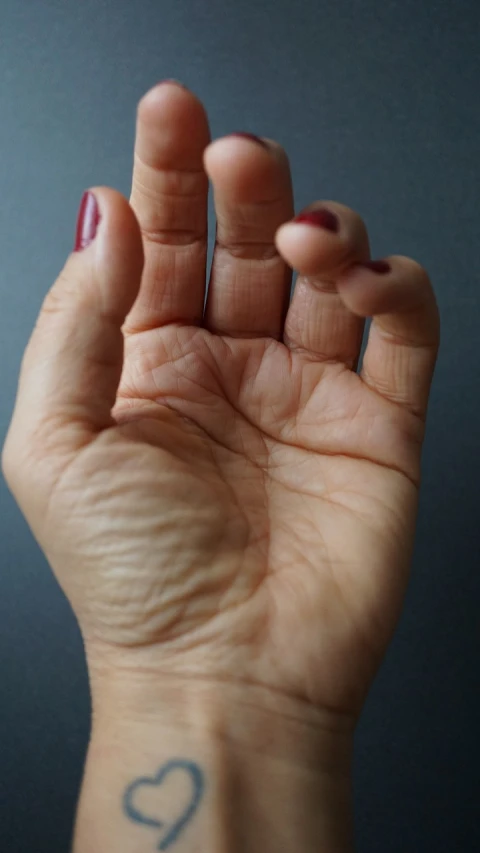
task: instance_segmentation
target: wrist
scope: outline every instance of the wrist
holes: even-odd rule
[[[123,673],[103,670],[91,679],[92,699],[92,730],[110,730],[121,727],[188,731],[198,740],[214,740],[247,753],[284,760],[309,768],[319,768],[333,774],[349,772],[355,721],[352,715],[314,706],[310,703],[256,683],[168,673],[147,674],[143,671]]]
[[[157,848],[184,808],[196,782],[191,772],[178,766],[185,761],[201,778],[201,802],[171,848],[179,853],[208,849],[213,853],[291,851],[346,853],[352,849],[351,766],[353,731],[351,720],[329,712],[321,712],[299,700],[287,698],[259,686],[168,677],[152,681],[139,674],[126,679],[116,676],[93,679],[93,725],[84,786],[80,803],[75,853],[115,850],[130,853],[144,840],[145,850]],[[111,815],[110,821],[99,815],[99,805]],[[161,813],[162,829],[151,824]],[[113,843],[113,826],[118,827],[119,837]],[[124,802],[130,785],[132,801]],[[135,813],[147,822],[135,821]]]

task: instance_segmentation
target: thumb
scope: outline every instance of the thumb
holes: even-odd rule
[[[23,360],[15,411],[5,446],[3,459],[6,477],[24,455],[38,449],[43,454],[61,448],[68,453],[86,444],[100,430],[112,424],[111,411],[114,404],[123,364],[123,337],[121,327],[138,293],[143,265],[142,239],[136,218],[128,203],[119,193],[107,188],[96,188],[84,194],[79,211],[75,247],[59,277],[46,297]]]

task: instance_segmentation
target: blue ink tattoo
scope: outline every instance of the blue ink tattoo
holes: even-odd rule
[[[183,759],[172,759],[162,766],[154,777],[139,777],[130,784],[125,791],[123,798],[123,808],[126,815],[130,820],[147,827],[160,830],[166,830],[158,845],[157,849],[161,851],[167,850],[177,839],[183,830],[193,817],[197,810],[204,791],[204,775],[199,766],[191,761]],[[189,776],[192,783],[192,797],[186,809],[176,821],[169,826],[167,822],[144,814],[135,806],[135,798],[138,791],[143,788],[150,787],[158,787],[162,785],[170,773],[177,770],[182,770]]]

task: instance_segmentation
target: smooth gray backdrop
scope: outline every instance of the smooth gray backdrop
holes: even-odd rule
[[[278,138],[291,155],[298,208],[316,198],[335,198],[361,211],[369,225],[375,257],[392,252],[413,255],[429,268],[438,293],[443,320],[443,346],[435,380],[424,460],[424,482],[412,579],[401,624],[372,691],[358,731],[355,772],[357,845],[359,853],[472,853],[480,848],[478,813],[480,789],[479,494],[480,472],[479,294],[480,10],[479,0],[305,0],[295,1],[211,0],[0,0],[0,359],[1,381],[0,439],[8,426],[21,354],[45,292],[70,250],[78,200],[85,186],[106,182],[128,193],[136,100],[158,79],[177,76],[207,103],[214,137],[239,128]],[[89,699],[80,639],[73,617],[26,525],[2,482],[0,487],[1,563],[0,587],[1,673],[0,849],[6,853],[67,853],[88,731]]]

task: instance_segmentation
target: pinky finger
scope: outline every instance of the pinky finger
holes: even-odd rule
[[[354,313],[362,317],[373,317],[362,366],[361,376],[364,382],[384,397],[400,404],[421,417],[425,417],[430,387],[438,351],[440,322],[438,309],[433,289],[428,275],[422,266],[409,258],[401,256],[392,256],[386,259],[353,266],[337,280],[338,291],[346,306]]]

